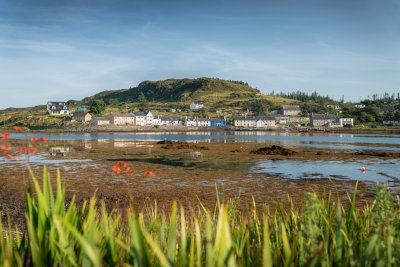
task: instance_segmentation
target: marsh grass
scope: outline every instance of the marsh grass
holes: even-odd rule
[[[243,211],[238,211],[235,201],[225,203],[218,198],[214,209],[210,210],[201,205],[199,210],[189,212],[174,202],[168,214],[158,210],[156,204],[147,206],[141,214],[135,210],[133,205],[124,216],[118,211],[107,211],[104,202],[99,202],[95,196],[78,207],[74,198],[66,204],[65,190],[58,175],[54,192],[47,170],[44,170],[41,186],[32,172],[32,188],[26,193],[25,216],[25,230],[21,233],[9,220],[6,227],[0,224],[3,234],[0,238],[0,265],[5,266],[266,266],[400,266],[400,202],[398,196],[390,195],[387,186],[377,184],[374,202],[361,208],[356,208],[356,193],[348,194],[350,204],[345,208],[340,201],[334,201],[330,195],[321,198],[314,193],[308,193],[300,207],[295,209],[293,202],[287,210],[278,205],[271,213],[269,207],[257,208],[254,202],[250,209]]]

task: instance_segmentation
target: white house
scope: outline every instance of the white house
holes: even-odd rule
[[[48,102],[47,103],[47,110],[50,115],[66,115],[70,114],[69,108],[66,102],[56,101],[50,101]]]
[[[157,115],[153,117],[153,125],[156,126],[162,125],[162,116],[158,115]]]
[[[200,127],[210,127],[211,125],[211,119],[209,118],[197,118],[197,126]]]
[[[185,125],[186,126],[197,126],[197,118],[186,118]]]
[[[275,118],[273,117],[256,117],[256,128],[264,128],[275,127],[276,125]]]
[[[192,102],[190,105],[190,110],[198,110],[204,108],[204,104],[201,102],[195,101],[197,102]]]
[[[289,121],[289,117],[285,116],[281,117],[283,116],[279,117],[276,117],[275,119],[277,123],[282,124],[287,124]]]
[[[135,124],[140,126],[153,125],[153,121],[154,117],[152,113],[149,111],[147,112],[133,112],[130,114],[134,115],[135,119]]]
[[[354,119],[352,118],[340,118],[339,121],[339,123],[341,127],[346,126],[354,126]]]

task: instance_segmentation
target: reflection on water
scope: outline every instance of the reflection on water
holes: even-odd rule
[[[252,170],[252,172],[261,173],[278,174],[285,178],[291,178],[295,179],[304,178],[323,178],[346,179],[367,181],[396,182],[400,181],[400,169],[399,160],[375,160],[350,162],[336,161],[311,161],[289,160],[268,160],[257,164]],[[364,173],[361,173],[360,168],[364,166],[368,170]]]
[[[263,131],[233,132],[226,131],[222,132],[181,132],[133,133],[95,133],[91,134],[85,133],[46,133],[47,140],[96,140],[100,143],[112,140],[137,141],[158,141],[167,140],[197,142],[217,142],[221,143],[232,142],[250,142],[267,143],[294,146],[303,146],[323,148],[335,148],[355,150],[373,150],[400,151],[400,135],[355,134],[326,134],[304,133],[275,132]],[[12,133],[11,137],[17,139],[25,139],[25,135],[18,133]],[[44,133],[38,133],[34,135],[40,136],[44,135]]]

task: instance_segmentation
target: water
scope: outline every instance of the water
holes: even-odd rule
[[[383,160],[373,159],[375,160],[346,162],[342,161],[311,161],[289,160],[269,160],[261,162],[254,166],[251,170],[251,172],[260,173],[265,173],[282,176],[284,178],[297,179],[304,178],[317,179],[321,178],[342,179],[347,179],[364,181],[385,182],[400,182],[400,165],[398,160]],[[366,172],[361,172],[361,167],[366,167]]]
[[[255,131],[249,132],[179,132],[135,133],[42,133],[33,134],[38,138],[45,135],[48,140],[96,140],[100,141],[104,140],[127,141],[157,141],[168,140],[194,142],[217,142],[221,143],[234,142],[253,142],[271,144],[277,144],[285,146],[298,146],[335,149],[356,150],[376,150],[383,151],[400,152],[400,135],[366,134],[329,134],[270,132],[259,132]],[[13,133],[10,138],[19,139],[26,139],[25,135],[17,133]]]

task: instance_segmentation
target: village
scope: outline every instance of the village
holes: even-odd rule
[[[141,126],[170,126],[193,127],[225,127],[229,126],[235,129],[245,129],[249,128],[262,129],[273,129],[279,127],[286,127],[290,125],[295,128],[302,128],[309,127],[313,128],[350,127],[354,126],[354,118],[343,118],[339,116],[340,112],[340,107],[336,106],[332,107],[336,110],[336,114],[317,114],[311,113],[310,116],[300,116],[302,112],[299,105],[283,105],[281,114],[270,114],[266,116],[243,115],[230,118],[225,117],[223,118],[199,117],[196,112],[204,108],[203,102],[192,102],[188,109],[193,112],[193,116],[165,116],[153,114],[151,111],[138,111],[121,114],[110,114],[104,117],[96,117],[81,107],[72,112],[66,102],[56,101],[47,102],[47,110],[50,115],[57,116],[70,116],[72,122],[95,126],[107,126],[111,125],[118,126],[126,126],[130,125]],[[358,108],[362,108],[361,104],[356,104]]]

